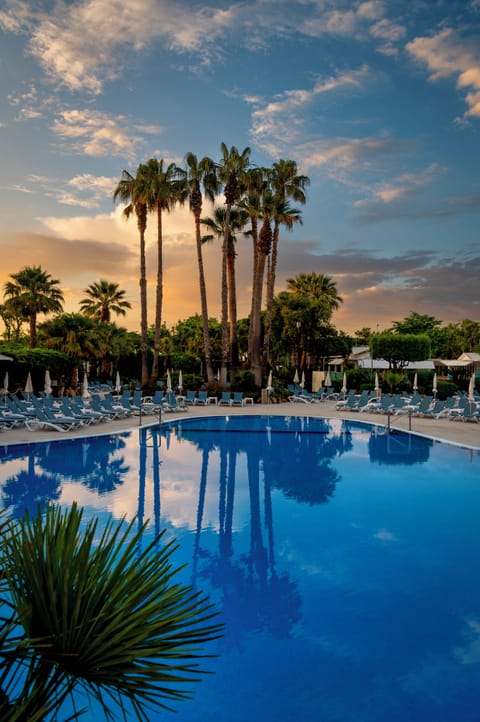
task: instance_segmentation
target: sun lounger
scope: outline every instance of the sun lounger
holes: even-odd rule
[[[170,412],[181,411],[188,411],[188,407],[183,398],[184,397],[176,397],[173,392],[167,392],[164,398],[163,405],[162,407],[164,411]]]
[[[195,398],[194,397],[193,405],[207,405],[208,401],[208,392],[205,390],[200,390]]]
[[[196,398],[196,391],[194,390],[187,390],[187,391],[186,395],[184,399],[186,404],[190,405],[194,405]]]
[[[64,432],[81,427],[84,425],[82,421],[74,418],[75,417],[66,417],[61,414],[54,414],[47,410],[47,407],[42,408],[39,404],[35,410],[36,414],[35,418],[28,418],[25,423],[25,424],[30,431],[47,428],[48,429],[53,429],[60,432]]]

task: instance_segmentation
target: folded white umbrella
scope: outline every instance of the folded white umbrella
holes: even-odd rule
[[[468,392],[468,396],[469,400],[473,402],[475,399],[474,393],[475,387],[475,373],[472,373],[469,383]]]
[[[52,394],[52,390],[50,374],[48,368],[45,372],[44,388],[44,392],[47,396]]]
[[[86,399],[90,398],[90,395],[88,387],[88,376],[86,371],[84,374],[82,385],[82,398]]]
[[[268,391],[272,391],[273,390],[272,381],[273,381],[272,376],[272,371],[270,371],[269,374],[267,382],[267,389]]]
[[[28,372],[27,378],[24,389],[24,393],[29,397],[33,392],[33,386],[30,372]]]

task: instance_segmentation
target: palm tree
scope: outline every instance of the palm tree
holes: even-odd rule
[[[229,246],[230,222],[230,216],[233,205],[239,201],[245,187],[246,175],[250,160],[250,148],[246,147],[241,154],[234,145],[229,149],[222,141],[221,146],[222,158],[218,167],[218,177],[224,188],[225,202],[226,206],[225,210],[224,237],[222,249],[222,298],[228,296],[226,267]],[[222,353],[221,382],[225,385],[227,374],[227,363],[229,352],[228,320],[226,310],[222,301]]]
[[[200,160],[192,153],[188,152],[185,157],[186,167],[186,183],[188,188],[190,209],[194,217],[198,268],[203,331],[203,341],[207,380],[211,382],[214,378],[209,327],[209,321],[205,278],[202,249],[201,224],[202,202],[202,186],[207,198],[213,202],[218,185],[215,166],[212,159],[205,157]]]
[[[114,201],[118,200],[127,204],[122,213],[127,220],[134,212],[136,216],[140,242],[140,282],[141,330],[140,346],[141,350],[141,380],[142,386],[146,386],[149,380],[148,361],[148,337],[146,259],[145,248],[145,233],[147,225],[147,206],[144,181],[143,166],[139,165],[135,176],[124,170],[113,196]]]
[[[78,365],[87,359],[88,341],[95,323],[89,318],[76,312],[75,314],[62,314],[39,325],[38,334],[41,345],[47,348],[57,350],[67,355],[70,363],[69,377],[66,381],[66,385],[76,390],[79,382],[78,373]]]
[[[239,207],[247,211],[251,226],[252,248],[253,255],[252,272],[252,293],[248,343],[248,356],[251,361],[252,331],[252,320],[254,312],[254,304],[256,301],[253,289],[254,288],[257,274],[258,249],[258,224],[262,217],[262,200],[264,192],[267,188],[268,168],[249,168],[245,175],[245,195],[239,203]]]
[[[36,327],[38,314],[58,313],[62,311],[63,295],[62,291],[58,288],[59,280],[53,278],[39,266],[27,266],[15,274],[9,276],[14,280],[5,283],[4,289],[7,300],[5,305],[18,313],[20,308],[24,317],[29,319],[30,325],[30,346],[34,347],[36,343]]]
[[[292,160],[280,160],[273,164],[269,179],[272,190],[279,200],[291,199],[298,203],[305,204],[306,200],[305,189],[309,186],[310,180],[306,175],[299,175],[296,162]],[[269,354],[271,329],[272,307],[274,294],[278,252],[279,229],[281,225],[285,225],[290,231],[291,227],[279,213],[274,219],[270,268],[268,273],[267,284],[265,335],[264,347],[267,359]]]
[[[126,310],[131,308],[130,302],[124,299],[125,291],[119,289],[119,283],[110,282],[105,279],[101,279],[83,290],[87,297],[80,301],[80,307],[82,312],[86,315],[104,323],[110,323],[112,312],[118,315],[126,315]]]
[[[162,226],[163,212],[172,210],[178,202],[183,205],[187,196],[185,181],[186,174],[184,170],[172,163],[165,167],[163,159],[150,158],[142,168],[145,194],[148,210],[156,213],[157,219],[157,273],[154,334],[153,359],[152,369],[150,377],[150,386],[155,386],[158,376],[158,367],[160,348],[162,317],[163,291],[163,230]]]
[[[323,274],[318,274],[314,272],[307,274],[298,274],[293,278],[287,279],[287,290],[298,296],[314,299],[325,304],[329,311],[329,317],[334,311],[338,309],[343,301],[342,297],[338,293],[335,283],[330,276]]]
[[[211,234],[203,236],[202,242],[208,242],[215,238],[223,238],[222,251],[222,343],[222,368],[224,365],[226,373],[226,363],[229,357],[233,371],[238,367],[238,342],[235,264],[236,253],[235,248],[236,234],[245,226],[248,217],[246,211],[238,208],[232,208],[229,215],[230,224],[227,229],[227,209],[223,207],[216,207],[212,218],[201,218],[201,224],[210,230]],[[227,360],[223,355],[223,347],[224,331],[223,326],[225,318],[227,323]],[[222,374],[221,381],[225,384],[226,377],[224,381]],[[246,231],[243,235],[249,235]]]
[[[250,367],[254,375],[256,384],[260,387],[262,380],[261,337],[261,317],[263,286],[266,260],[271,251],[272,239],[272,230],[271,225],[274,209],[274,199],[271,191],[267,190],[262,194],[261,201],[259,206],[262,224],[255,248],[255,254],[252,290],[252,302],[249,333],[249,347]]]

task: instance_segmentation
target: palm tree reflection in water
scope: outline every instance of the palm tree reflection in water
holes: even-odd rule
[[[223,644],[239,648],[243,634],[262,628],[276,638],[288,638],[301,617],[301,596],[296,584],[290,580],[287,573],[278,574],[275,567],[274,520],[272,501],[272,490],[277,489],[298,501],[312,505],[327,502],[341,478],[331,465],[334,458],[351,448],[351,438],[349,434],[333,436],[326,433],[272,433],[271,427],[258,433],[197,433],[181,423],[173,428],[173,433],[181,436],[182,441],[193,444],[202,454],[198,496],[196,527],[193,551],[192,580],[194,586],[202,579],[201,587],[206,582],[220,594],[226,628]],[[245,456],[247,474],[250,528],[249,551],[235,558],[233,524],[238,460]],[[218,546],[216,551],[202,547],[201,541],[207,486],[209,479],[209,460],[213,452],[218,460]]]
[[[125,445],[121,435],[99,439],[91,438],[80,443],[76,440],[58,442],[61,447],[56,442],[23,446],[23,444],[3,452],[2,461],[17,460],[26,462],[26,467],[7,479],[2,487],[2,505],[12,509],[12,513],[18,518],[24,517],[25,512],[35,516],[39,507],[43,511],[50,503],[60,500],[62,484],[71,482],[78,482],[101,495],[110,493],[123,484],[123,479],[128,470],[122,457],[118,453]]]

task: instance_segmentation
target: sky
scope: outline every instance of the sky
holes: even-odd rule
[[[61,283],[67,312],[77,312],[86,287],[102,278],[118,283],[133,306],[127,316],[114,319],[127,329],[139,331],[139,246],[135,219],[125,220],[111,197],[124,169],[134,173],[139,164],[153,157],[181,165],[187,151],[220,161],[220,144],[251,149],[252,164],[265,167],[282,158],[296,160],[300,172],[311,178],[300,226],[281,233],[276,291],[285,290],[287,278],[314,271],[332,277],[344,302],[331,319],[338,329],[351,333],[363,327],[382,330],[415,311],[453,324],[467,318],[479,321],[480,245],[478,227],[480,207],[480,0],[266,0],[200,3],[193,0],[96,0],[44,1],[0,0],[0,285],[26,265],[39,265]],[[164,319],[168,327],[200,311],[193,221],[187,206],[164,217]],[[237,238],[238,316],[248,316],[251,294],[251,241]],[[209,315],[220,318],[220,241],[205,246]],[[153,216],[146,227],[150,325],[153,321],[153,299],[156,270],[156,225]]]

